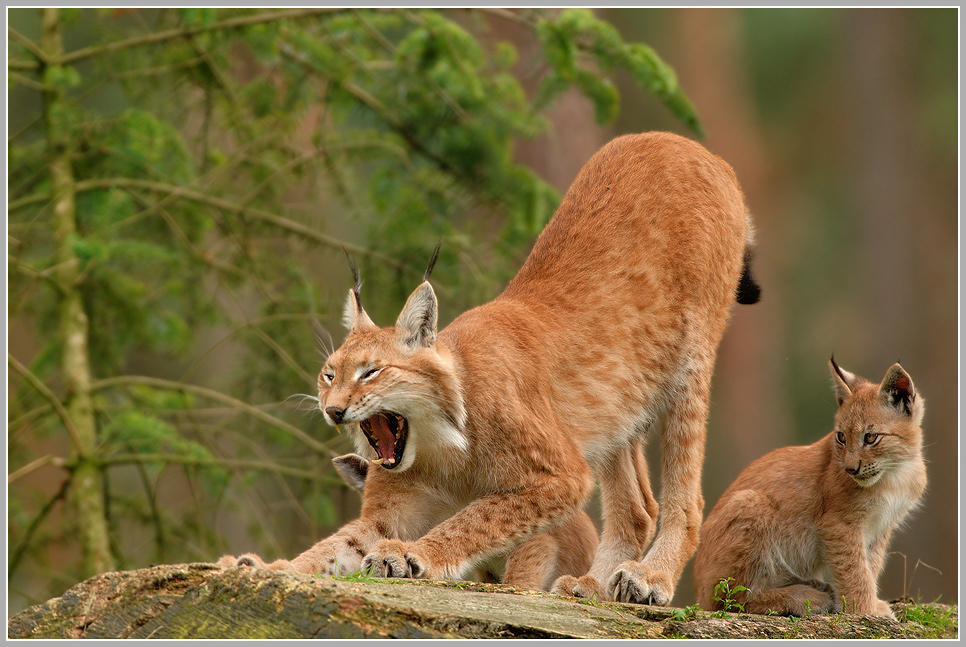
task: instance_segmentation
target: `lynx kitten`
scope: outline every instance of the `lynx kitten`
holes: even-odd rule
[[[363,310],[357,287],[349,293],[344,316],[350,333],[323,366],[318,381],[320,406],[327,421],[354,435],[357,453],[372,456],[360,517],[290,561],[274,562],[268,567],[309,573],[368,568],[389,577],[457,578],[474,567],[572,519],[591,494],[596,476],[601,490],[604,531],[592,566],[579,580],[564,575],[552,590],[580,595],[605,594],[628,601],[666,605],[697,542],[703,504],[700,481],[711,378],[717,349],[733,303],[757,301],[758,291],[747,270],[752,232],[741,191],[731,167],[698,144],[668,132],[622,136],[603,147],[583,167],[517,275],[497,299],[464,313],[438,332],[436,296],[427,276],[408,299],[393,327],[378,327]],[[654,422],[663,419],[662,513],[652,493],[640,446]],[[240,562],[265,565],[251,554]]]
[[[838,611],[894,617],[889,605],[877,596],[877,581],[891,534],[918,504],[926,486],[925,465],[921,454],[924,404],[907,373],[895,363],[877,386],[838,367],[832,359],[830,363],[838,405],[834,431],[810,446],[780,448],[751,463],[725,492],[701,528],[694,570],[698,604],[707,609],[721,609],[721,602],[712,599],[718,581],[730,577],[747,589],[731,598],[749,612],[794,615]]]

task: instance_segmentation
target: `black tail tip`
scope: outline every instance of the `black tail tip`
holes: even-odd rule
[[[757,303],[760,299],[761,293],[761,288],[751,274],[751,254],[750,250],[746,250],[744,255],[742,272],[736,292],[736,299],[738,303],[748,305]]]

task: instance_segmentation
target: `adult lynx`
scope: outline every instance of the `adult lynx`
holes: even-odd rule
[[[437,299],[427,279],[413,292],[393,327],[378,328],[363,310],[357,289],[350,292],[346,307],[347,339],[328,359],[319,376],[319,400],[327,421],[353,432],[359,454],[374,452],[376,468],[367,476],[361,516],[292,560],[275,562],[269,567],[315,573],[375,567],[377,575],[453,579],[492,555],[503,553],[570,518],[591,495],[595,473],[602,489],[603,536],[588,576],[558,581],[555,591],[600,596],[603,580],[618,599],[667,605],[686,561],[694,551],[702,513],[700,478],[710,384],[717,347],[734,301],[755,302],[758,290],[747,271],[751,230],[741,192],[731,167],[696,143],[666,132],[618,137],[595,154],[582,169],[516,277],[495,300],[466,312],[437,334]],[[641,444],[652,423],[665,418],[663,445],[663,512],[657,537],[641,564],[638,560],[654,535],[658,506],[650,490]],[[242,562],[264,565],[256,556],[244,556]]]
[[[924,402],[907,373],[895,363],[878,386],[839,368],[832,359],[830,365],[839,406],[833,432],[809,446],[777,449],[752,463],[725,492],[704,523],[695,562],[695,579],[698,604],[707,609],[721,608],[721,602],[712,600],[715,587],[722,578],[735,577],[735,583],[748,589],[732,596],[748,612],[794,615],[825,613],[843,608],[848,612],[894,617],[888,604],[877,597],[877,584],[890,534],[919,503],[927,482],[921,450]]]

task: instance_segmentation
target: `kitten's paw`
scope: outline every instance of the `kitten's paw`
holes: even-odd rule
[[[585,575],[578,578],[569,575],[565,575],[558,578],[554,583],[551,589],[551,593],[564,596],[591,599],[604,600],[608,599],[603,588],[595,578],[589,575]]]
[[[370,552],[362,561],[361,567],[363,571],[371,570],[372,575],[376,577],[397,578],[429,578],[430,574],[426,564],[426,560],[419,555],[416,548],[416,544],[392,539],[379,541]]]
[[[897,619],[889,604],[882,600],[876,600],[873,606],[873,614],[879,616],[887,617],[893,620]]]
[[[633,561],[627,561],[620,565],[608,581],[607,590],[611,592],[611,598],[617,601],[660,606],[667,606],[674,595],[674,583],[664,574],[652,571],[641,563]]]

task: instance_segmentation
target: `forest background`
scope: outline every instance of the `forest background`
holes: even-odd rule
[[[8,542],[8,614],[53,596],[98,571],[213,559],[226,552],[291,558],[358,512],[358,495],[341,484],[328,459],[352,448],[295,394],[312,394],[324,355],[342,339],[341,307],[351,280],[340,244],[359,261],[365,280],[363,301],[377,323],[391,323],[441,236],[444,249],[433,278],[441,300],[441,324],[497,294],[520,263],[577,171],[600,146],[617,134],[662,129],[697,138],[735,168],[758,227],[756,274],[764,290],[760,304],[736,307],[717,362],[703,484],[707,511],[743,467],[772,448],[813,442],[830,430],[835,406],[826,364],[832,352],[842,367],[876,381],[900,359],[926,400],[925,447],[930,483],[922,508],[895,538],[880,586],[881,596],[957,602],[959,577],[958,384],[958,9],[690,9],[570,11],[248,10],[8,10]],[[688,567],[673,604],[693,603]],[[648,457],[656,471],[661,444],[652,441]]]

